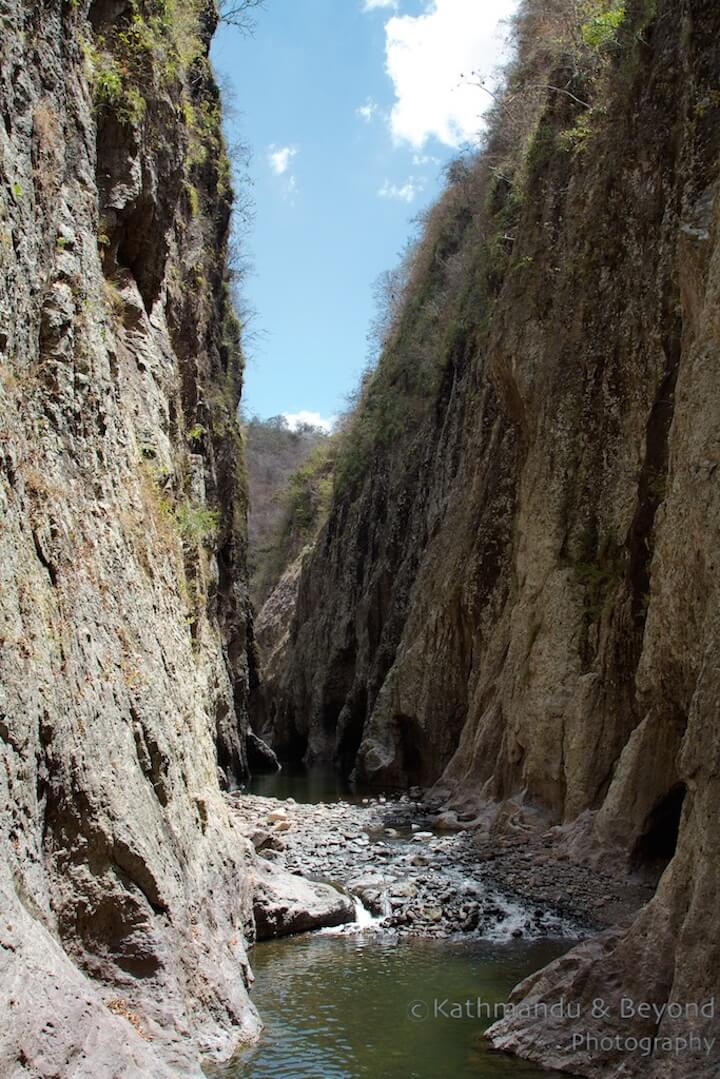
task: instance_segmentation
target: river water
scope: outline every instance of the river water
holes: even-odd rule
[[[483,1032],[491,1023],[486,1010],[506,1001],[513,985],[571,947],[572,940],[516,940],[497,944],[475,937],[439,940],[408,939],[375,930],[369,917],[363,918],[367,924],[260,943],[249,953],[256,980],[251,996],[266,1026],[259,1044],[241,1053],[231,1064],[211,1074],[227,1079],[394,1079],[511,1079],[547,1079],[558,1073],[543,1071],[516,1059],[491,1052],[483,1041]],[[253,785],[253,793],[301,801],[332,800],[349,797],[331,773],[286,772],[274,777],[260,777]]]
[[[285,764],[280,772],[254,776],[249,792],[256,795],[281,799],[292,798],[301,803],[334,802],[340,800],[353,802],[361,801],[363,796],[376,795],[378,790],[361,790],[353,786],[333,768],[317,766],[309,770],[300,764]]]

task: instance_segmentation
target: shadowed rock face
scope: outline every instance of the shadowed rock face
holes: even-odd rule
[[[656,897],[625,933],[562,960],[527,989],[547,997],[626,994],[659,1001],[703,999],[719,989],[717,715],[719,654],[717,585],[720,298],[717,85],[720,12],[711,0],[659,1],[647,22],[648,6],[627,5],[634,32],[618,48],[603,115],[593,114],[593,133],[580,152],[567,153],[560,137],[578,118],[566,96],[551,95],[535,136],[522,206],[511,230],[512,256],[487,300],[464,312],[465,339],[445,353],[435,394],[422,422],[376,450],[360,481],[338,494],[328,523],[302,570],[293,627],[272,680],[274,747],[334,761],[363,779],[387,785],[436,782],[454,802],[539,805],[546,823],[563,824],[573,853],[662,876]],[[689,1056],[651,1060],[610,1053],[600,1060],[555,1049],[559,1032],[507,1023],[498,1041],[552,1065],[585,1074],[710,1075],[718,1062]],[[486,256],[469,219],[465,241]],[[659,1032],[680,1032],[681,1023],[664,1018]],[[442,300],[451,308],[466,281]],[[610,1019],[596,1028],[613,1033]]]
[[[97,71],[109,70],[127,3],[9,2],[0,5],[0,807],[0,1072],[4,1075],[200,1075],[200,1056],[225,1057],[260,1025],[248,998],[244,935],[252,925],[248,843],[235,829],[219,791],[217,767],[229,787],[245,779],[246,702],[250,680],[242,475],[234,412],[241,381],[241,355],[226,295],[225,255],[229,212],[218,128],[193,129],[192,115],[215,116],[218,98],[206,61],[207,25],[189,79],[165,38],[121,65],[125,81],[118,100],[101,99]]]

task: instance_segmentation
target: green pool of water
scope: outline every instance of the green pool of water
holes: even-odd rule
[[[250,953],[256,981],[252,997],[266,1025],[261,1042],[214,1075],[229,1079],[419,1079],[478,1077],[485,1079],[546,1079],[558,1074],[539,1070],[521,1061],[489,1052],[481,1038],[489,1020],[477,1018],[476,997],[492,1005],[505,1001],[514,984],[569,948],[570,942],[553,941],[495,944],[486,942],[410,941],[372,933],[337,935],[319,933],[260,944]],[[451,1004],[472,1000],[470,1018],[444,1018],[442,1012],[452,1011]]]
[[[300,803],[311,803],[344,801],[359,802],[365,796],[379,794],[377,789],[370,790],[354,787],[335,770],[330,766],[313,766],[310,770],[301,764],[284,764],[281,771],[273,773],[253,776],[248,792],[255,795],[284,799],[291,797]]]

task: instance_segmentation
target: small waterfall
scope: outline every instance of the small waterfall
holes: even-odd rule
[[[315,931],[321,935],[349,935],[362,933],[366,930],[382,928],[384,914],[377,916],[365,907],[361,899],[355,894],[350,895],[354,906],[355,920],[335,927],[326,927]]]
[[[353,899],[355,910],[355,924],[358,929],[363,929],[377,923],[380,920],[370,912],[363,904],[361,900],[357,895],[353,895]]]

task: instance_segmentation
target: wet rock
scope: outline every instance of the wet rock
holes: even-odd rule
[[[251,772],[260,774],[270,772],[270,773],[279,771],[281,766],[275,753],[261,738],[252,731],[248,731],[246,738],[246,743],[248,763]]]
[[[468,911],[462,913],[461,917],[462,917],[461,927],[464,932],[470,932],[478,928],[480,917],[480,908],[476,905]]]
[[[418,913],[420,918],[429,922],[440,922],[442,919],[443,913],[441,908],[436,906],[422,906]]]

